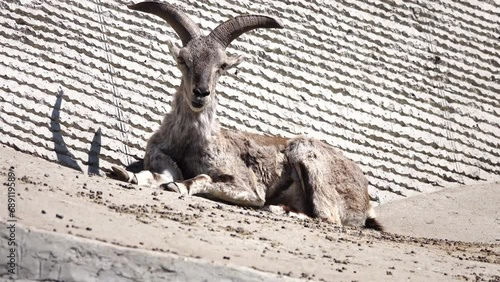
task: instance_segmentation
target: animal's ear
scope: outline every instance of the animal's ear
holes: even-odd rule
[[[177,61],[178,55],[179,57],[180,48],[176,46],[173,42],[169,41],[167,41],[167,43],[169,50],[175,61]]]
[[[237,55],[239,56],[228,56],[226,63],[226,68],[225,66],[224,70],[227,70],[231,68],[235,67],[245,60],[245,56],[241,55]]]

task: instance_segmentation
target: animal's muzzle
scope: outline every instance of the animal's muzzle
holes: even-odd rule
[[[194,89],[193,90],[193,94],[194,94],[191,100],[192,106],[195,108],[201,108],[205,106],[208,100],[208,96],[210,95],[210,90],[209,90],[205,88],[196,88]]]
[[[193,91],[193,95],[194,93],[195,97],[205,97],[209,95],[210,95],[210,90],[202,88],[196,88]]]

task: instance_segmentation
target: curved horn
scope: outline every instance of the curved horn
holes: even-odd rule
[[[174,6],[172,5],[154,2],[143,2],[127,6],[130,9],[140,11],[153,14],[159,16],[170,24],[180,38],[185,47],[191,39],[201,36],[200,35],[200,31],[198,26],[184,13]]]
[[[282,24],[278,21],[272,18],[267,16],[255,15],[241,15],[233,18],[223,23],[218,26],[211,32],[209,36],[221,44],[225,48],[235,39],[244,33],[251,30],[258,28],[283,28]]]

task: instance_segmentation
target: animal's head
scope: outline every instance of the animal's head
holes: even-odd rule
[[[207,36],[202,36],[198,26],[184,13],[172,5],[153,2],[143,2],[128,6],[131,9],[153,14],[159,16],[170,24],[182,41],[182,48],[178,48],[173,44],[168,45],[172,54],[176,60],[179,68],[182,73],[182,84],[185,102],[189,104],[190,109],[195,112],[201,112],[213,99],[217,82],[220,76],[229,69],[236,66],[243,61],[243,56],[229,56],[225,50],[231,42],[245,32],[258,28],[282,28],[281,24],[276,20],[267,16],[255,15],[244,15],[233,18],[219,25]]]

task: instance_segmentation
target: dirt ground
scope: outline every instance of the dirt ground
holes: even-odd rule
[[[284,279],[293,278],[330,281],[500,281],[500,184],[455,188],[386,204],[377,208],[380,221],[388,228],[386,232],[340,227],[310,219],[302,219],[273,215],[264,211],[222,204],[196,197],[184,196],[151,188],[142,188],[95,176],[91,177],[74,170],[0,146],[0,177],[4,183],[11,166],[16,176],[16,214],[19,223],[30,228],[91,239],[108,244],[177,255],[220,265],[241,266],[272,274]],[[8,200],[6,185],[0,191],[1,207]],[[8,217],[3,207],[0,215],[3,222]]]

